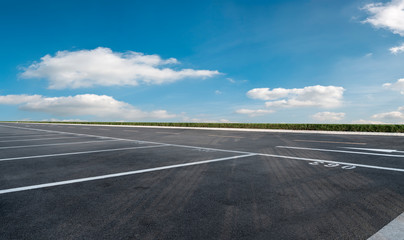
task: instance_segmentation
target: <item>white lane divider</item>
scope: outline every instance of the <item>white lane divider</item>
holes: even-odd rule
[[[300,150],[304,150],[319,151],[332,152],[347,153],[354,154],[369,155],[380,156],[397,157],[401,158],[404,157],[404,155],[385,154],[379,153],[362,152],[352,151],[339,150],[327,149],[309,148],[300,147],[284,146],[277,146],[277,148],[295,149]]]
[[[85,154],[96,153],[107,152],[118,151],[129,150],[147,148],[154,148],[159,147],[170,146],[168,145],[163,144],[161,145],[146,146],[134,147],[119,148],[113,149],[108,149],[89,151],[76,152],[64,153],[54,154],[42,155],[30,156],[22,157],[4,158],[0,159],[0,163],[2,161],[9,161],[26,159],[41,158],[52,157],[63,156],[74,155]]]
[[[341,147],[343,148],[356,150],[371,151],[376,152],[393,153],[404,153],[404,151],[401,151],[389,149],[381,149],[365,148],[359,148],[345,147]]]
[[[130,175],[163,170],[183,167],[203,164],[217,162],[254,156],[256,154],[247,154],[245,155],[241,155],[229,157],[221,158],[214,159],[201,161],[170,165],[160,167],[124,172],[112,174],[103,175],[91,177],[83,178],[57,182],[42,184],[28,186],[15,188],[0,190],[0,194],[24,191],[57,186],[84,182],[112,178]]]

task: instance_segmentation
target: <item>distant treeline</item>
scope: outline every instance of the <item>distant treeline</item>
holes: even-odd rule
[[[48,122],[42,121],[38,122],[28,121],[23,121],[26,123],[48,123],[71,124],[92,124],[115,125],[131,125],[154,126],[161,126],[184,127],[196,127],[219,128],[238,128],[261,129],[274,129],[297,130],[308,130],[331,131],[341,131],[364,132],[381,132],[400,133],[404,133],[404,124],[281,124],[259,123],[197,123],[175,122],[55,122]]]

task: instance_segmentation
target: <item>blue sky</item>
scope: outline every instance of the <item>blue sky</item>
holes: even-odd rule
[[[233,122],[305,123],[404,123],[404,0],[382,1],[337,1],[333,0],[293,1],[122,1],[43,1],[1,0],[0,5],[0,84],[0,120],[73,120],[106,121]]]

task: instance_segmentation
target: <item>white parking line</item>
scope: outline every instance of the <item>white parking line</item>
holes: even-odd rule
[[[368,155],[381,156],[396,157],[400,157],[400,158],[404,157],[404,155],[383,154],[379,153],[360,152],[352,151],[337,150],[327,149],[309,148],[298,147],[284,146],[277,146],[277,148],[278,148],[297,149],[298,150],[307,150],[318,151],[333,152],[346,153],[355,154]]]
[[[245,154],[251,154],[263,156],[281,158],[305,161],[320,162],[333,163],[350,166],[354,166],[373,169],[393,171],[404,172],[404,169],[378,166],[370,165],[359,164],[344,162],[331,161],[327,160],[316,159],[302,158],[290,156],[278,155],[267,154],[248,152],[242,151],[230,150],[211,148],[191,146],[187,145],[173,144],[168,144],[156,142],[144,141],[135,140],[119,138],[107,137],[96,135],[83,134],[64,132],[50,130],[38,129],[33,128],[29,130],[33,130],[47,132],[55,132],[80,136],[95,137],[109,139],[116,139],[124,141],[129,141],[146,143],[155,144],[163,144],[166,146],[174,146],[178,147],[189,148],[198,150],[217,151],[236,153]],[[0,126],[5,127],[20,129],[26,129],[26,128],[10,126],[0,125]]]
[[[63,143],[58,143],[48,144],[30,145],[16,146],[0,147],[0,149],[10,149],[21,148],[38,147],[48,146],[65,145],[79,144],[94,143],[99,143],[115,141],[119,141],[121,140],[112,139],[108,139],[110,140],[106,140],[98,141],[100,140],[90,141],[75,142]]]
[[[48,140],[64,139],[74,138],[78,138],[76,137],[59,137],[57,138],[43,138],[31,139],[27,139],[11,140],[4,140],[0,141],[0,143],[3,142],[12,142],[27,141],[33,141]]]
[[[213,159],[201,161],[186,163],[165,166],[145,169],[119,173],[104,175],[97,176],[85,178],[76,179],[64,181],[35,185],[28,186],[8,189],[0,190],[0,194],[24,191],[43,188],[51,187],[76,183],[85,182],[104,179],[138,174],[142,173],[158,171],[169,169],[177,168],[196,165],[204,164],[223,161],[242,158],[253,156],[255,154],[248,154],[244,155]]]
[[[367,239],[370,240],[395,240],[404,239],[404,213],[400,215],[376,233],[369,238]]]
[[[32,137],[34,136],[35,137],[53,136],[59,135],[61,134],[57,134],[53,133],[55,134],[47,134],[43,135],[39,134],[23,135],[13,136],[4,136],[0,137],[0,139],[9,138],[17,138]]]
[[[388,153],[404,153],[404,151],[400,151],[391,149],[381,149],[365,148],[357,148],[347,147],[343,147],[343,148],[356,150],[369,151],[381,152]]]
[[[52,157],[61,156],[74,155],[85,154],[96,153],[107,152],[118,151],[129,150],[145,148],[151,148],[167,146],[169,145],[155,145],[153,146],[147,146],[135,147],[131,147],[112,149],[97,150],[91,151],[76,152],[64,153],[54,154],[42,155],[30,156],[22,157],[4,158],[0,159],[0,163],[2,161],[9,161],[27,159],[41,158]]]

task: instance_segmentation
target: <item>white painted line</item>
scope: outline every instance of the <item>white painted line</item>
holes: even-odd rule
[[[122,131],[131,132],[139,132],[136,130],[124,130]]]
[[[350,142],[343,142],[327,141],[311,140],[294,140],[292,141],[303,142],[308,142],[323,143],[330,143],[343,144],[347,144],[362,145],[366,145],[366,143]]]
[[[400,215],[376,233],[369,238],[367,239],[370,240],[400,240],[404,239],[404,213]]]
[[[170,146],[188,148],[197,150],[218,151],[235,153],[244,154],[251,154],[272,157],[289,159],[307,161],[321,162],[334,163],[338,163],[342,165],[352,166],[356,166],[361,167],[373,169],[393,171],[404,172],[404,169],[384,167],[378,166],[358,164],[353,163],[341,162],[332,161],[316,159],[312,159],[295,157],[290,156],[276,155],[257,153],[241,151],[230,150],[211,148],[193,146],[176,144],[168,144],[156,142],[144,141],[135,140],[119,138],[108,137],[104,137],[110,139],[116,139],[124,141],[128,141],[145,143],[156,144],[163,144],[166,146]],[[95,135],[83,134],[64,132],[50,130],[38,129],[29,129],[32,130],[48,132],[55,132],[67,134],[71,134],[79,136],[95,137],[102,138],[104,136]],[[8,126],[0,125],[1,127],[5,127],[21,129],[26,129],[21,127]]]
[[[264,156],[277,158],[281,158],[290,159],[303,161],[316,162],[323,163],[338,164],[346,166],[353,166],[367,168],[373,169],[384,170],[400,172],[404,172],[404,169],[397,168],[385,167],[370,165],[360,164],[344,162],[336,161],[324,160],[316,159],[304,158],[289,156],[278,155],[266,154],[257,154],[255,155]]]
[[[107,152],[118,151],[129,150],[147,148],[151,148],[167,146],[168,145],[156,145],[152,146],[147,146],[135,147],[131,147],[112,149],[107,149],[90,151],[76,152],[64,153],[54,154],[42,155],[30,156],[22,157],[4,158],[0,159],[0,163],[2,161],[4,161],[20,160],[25,159],[41,158],[52,157],[62,156],[75,155],[85,154],[96,153]]]
[[[110,139],[109,140],[95,141],[88,141],[78,142],[60,143],[48,144],[30,145],[16,146],[0,147],[0,149],[10,149],[21,148],[38,147],[48,146],[65,145],[83,144],[90,143],[99,143],[115,141],[119,141],[121,140]]]
[[[27,141],[34,141],[49,140],[63,139],[76,138],[78,137],[59,137],[57,138],[41,138],[31,139],[27,139],[11,140],[4,140],[0,141],[0,143],[3,142],[12,142]]]
[[[300,150],[305,150],[320,151],[331,152],[346,153],[355,154],[368,155],[379,156],[398,157],[402,158],[404,155],[383,154],[379,153],[358,152],[352,151],[335,150],[327,149],[307,148],[300,147],[282,146],[276,146],[279,148],[295,149]]]
[[[33,137],[41,137],[48,136],[46,137],[59,135],[61,134],[57,134],[53,133],[55,134],[47,134],[43,135],[39,134],[21,135],[13,136],[4,136],[0,137],[0,139],[10,138],[18,138],[31,137],[35,136]],[[12,140],[14,139],[10,139]]]
[[[400,151],[389,149],[380,149],[364,148],[356,148],[348,147],[344,147],[342,148],[357,150],[372,151],[378,152],[393,153],[404,153],[404,151]]]
[[[178,168],[189,166],[205,164],[210,163],[231,160],[253,156],[256,154],[248,154],[244,155],[213,159],[201,161],[186,163],[171,165],[164,166],[160,167],[124,172],[112,174],[97,176],[85,178],[76,179],[64,181],[50,183],[35,185],[28,186],[15,188],[0,190],[0,194],[4,194],[8,193],[24,191],[43,188],[51,187],[70,184],[99,180],[118,177],[138,174],[143,173],[158,171],[169,169]]]

